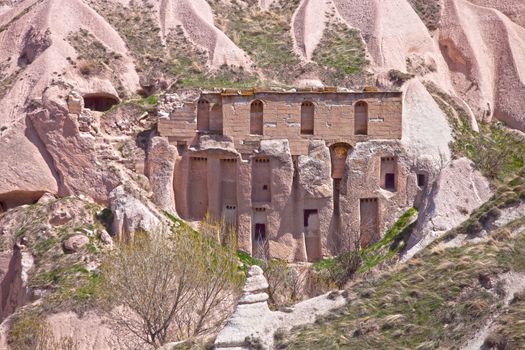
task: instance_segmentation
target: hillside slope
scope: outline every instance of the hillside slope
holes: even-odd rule
[[[414,74],[421,80],[430,80],[452,95],[456,95],[468,104],[468,111],[480,121],[501,120],[514,128],[525,130],[522,95],[525,91],[525,32],[522,21],[524,8],[520,1],[507,2],[454,0],[423,2],[417,0],[387,1],[328,0],[320,2],[306,0],[244,1],[201,0],[194,2],[179,0],[150,1],[48,0],[25,0],[21,1],[2,1],[0,16],[0,151],[5,155],[0,164],[6,180],[0,184],[0,196],[36,197],[42,192],[64,193],[60,174],[27,117],[37,104],[51,102],[64,106],[64,98],[71,89],[87,94],[106,94],[117,99],[126,99],[140,92],[147,94],[164,88],[230,86],[325,84],[355,88],[377,84],[391,89],[388,73],[393,69]],[[71,40],[77,33],[83,33],[80,40]]]
[[[524,324],[518,321],[523,293],[525,286],[525,267],[523,258],[525,246],[525,216],[516,219],[502,220],[483,238],[467,237],[465,243],[457,244],[458,239],[437,243],[407,263],[384,272],[376,279],[364,279],[348,286],[348,306],[333,311],[332,315],[319,319],[313,325],[292,330],[291,334],[279,334],[277,349],[336,349],[345,348],[360,349],[401,347],[414,349],[457,348],[480,349],[484,344],[499,349],[517,349],[523,347]],[[511,206],[507,211],[524,210],[517,206]]]

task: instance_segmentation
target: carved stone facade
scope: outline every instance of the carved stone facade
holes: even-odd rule
[[[202,219],[206,214],[215,219],[223,218],[237,227],[239,248],[256,256],[263,255],[294,261],[312,261],[377,241],[385,228],[406,208],[412,205],[414,199],[421,190],[417,183],[417,174],[412,173],[399,142],[402,132],[402,96],[400,92],[368,92],[356,93],[325,89],[316,91],[282,92],[249,90],[202,93],[196,101],[188,101],[171,112],[169,118],[159,120],[158,129],[161,136],[177,147],[178,154],[174,174],[175,209],[181,218],[192,221]]]

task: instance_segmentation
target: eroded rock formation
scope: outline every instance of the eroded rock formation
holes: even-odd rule
[[[243,292],[235,311],[217,337],[215,343],[216,349],[228,349],[232,350],[251,349],[255,344],[264,349],[272,347],[274,334],[277,330],[284,331],[289,331],[292,327],[313,322],[319,316],[327,314],[333,309],[345,305],[346,299],[337,292],[333,292],[296,304],[285,312],[270,310],[267,303],[268,295],[265,291],[269,286],[261,268],[253,265],[249,270]]]
[[[422,204],[415,233],[410,239],[407,246],[408,250],[402,260],[407,260],[434,240],[467,219],[472,211],[480,206],[488,200],[492,194],[488,181],[479,171],[475,169],[472,162],[464,157],[453,161],[442,171]]]

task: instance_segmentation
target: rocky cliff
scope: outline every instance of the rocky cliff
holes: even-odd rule
[[[108,250],[112,242],[106,229],[125,240],[132,238],[135,231],[151,230],[166,223],[164,212],[175,213],[173,186],[173,166],[178,150],[156,135],[156,123],[201,88],[239,88],[261,86],[278,88],[332,86],[351,90],[378,89],[403,91],[403,137],[400,143],[407,168],[427,174],[428,191],[416,200],[421,210],[406,259],[436,237],[459,229],[461,235],[491,231],[491,207],[514,208],[522,217],[524,208],[515,201],[523,201],[523,161],[525,118],[525,6],[521,0],[165,0],[0,0],[0,232],[2,236],[0,310],[4,334],[20,308],[47,295],[59,295],[73,283],[76,289],[87,287],[99,263],[94,252]],[[95,313],[79,320],[68,305],[50,321],[57,336],[75,336],[89,348],[110,346],[77,329],[100,322]],[[476,209],[485,202],[494,204],[481,214]],[[97,333],[109,338],[110,330],[99,326]],[[81,235],[68,244],[75,252],[64,250],[65,241]],[[113,216],[105,217],[103,209],[110,208]],[[357,153],[366,158],[365,146]]]

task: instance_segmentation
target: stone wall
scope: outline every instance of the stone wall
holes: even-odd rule
[[[404,151],[399,142],[401,135],[401,94],[396,92],[370,93],[340,93],[327,91],[290,93],[267,92],[202,94],[199,99],[185,104],[173,111],[170,118],[159,120],[158,132],[177,147],[178,155],[174,172],[174,187],[177,215],[189,221],[201,220],[207,215],[213,219],[223,219],[237,226],[239,248],[253,255],[278,258],[290,261],[313,261],[377,241],[386,228],[407,208],[411,206],[421,190],[417,185],[417,175],[411,172]],[[366,135],[357,135],[355,115],[356,110],[360,116],[366,115]]]
[[[303,155],[307,153],[309,139],[322,139],[331,142],[343,141],[353,145],[358,142],[376,139],[401,139],[402,125],[401,121],[402,105],[400,92],[369,92],[357,93],[335,92],[255,92],[250,94],[234,93],[212,93],[202,94],[201,98],[194,103],[190,103],[172,112],[170,119],[159,120],[159,132],[177,142],[191,144],[197,130],[206,133],[222,134],[233,138],[240,153],[250,153],[256,149],[260,140],[265,139],[285,138],[289,140],[292,155]],[[364,119],[366,134],[356,129],[356,124],[359,129]],[[361,117],[356,123],[356,113]]]

